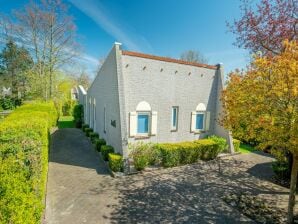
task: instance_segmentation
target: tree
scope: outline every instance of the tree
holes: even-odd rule
[[[208,59],[205,58],[203,54],[202,54],[198,51],[190,50],[186,50],[188,51],[183,52],[180,57],[181,60],[184,60],[190,62],[204,63],[208,63]]]
[[[293,155],[293,159],[291,176],[290,193],[288,208],[288,222],[292,224],[295,201],[295,195],[297,182],[298,160],[298,46],[296,41],[290,42],[286,41],[283,46],[284,50],[280,55],[272,57],[255,57],[246,73],[236,71],[230,74],[230,78],[227,86],[223,93],[222,98],[224,110],[222,124],[231,131],[240,133],[244,139],[256,139],[260,144],[261,148],[271,147],[276,150],[289,150]]]
[[[26,72],[33,67],[33,61],[28,51],[23,47],[19,47],[11,40],[9,40],[4,48],[0,54],[0,72],[3,76],[7,76],[9,81],[12,92],[12,97],[17,97],[19,92],[22,92],[22,96],[24,96],[26,90],[25,85],[28,80],[26,76]]]
[[[91,83],[90,77],[84,72],[82,72],[77,79],[77,83],[78,85],[82,85],[85,89],[88,89]]]
[[[297,40],[298,6],[297,0],[261,0],[257,6],[255,11],[249,0],[242,0],[242,4],[240,8],[242,15],[240,19],[236,20],[231,24],[227,23],[231,32],[237,36],[235,44],[236,46],[248,49],[253,53],[260,51],[265,55],[270,54],[275,55],[281,53],[284,49],[282,42],[285,40]]]
[[[34,59],[35,65],[35,74],[37,74],[43,91],[41,94],[45,99],[52,98],[54,89],[56,85],[56,79],[55,75],[57,70],[67,63],[69,63],[77,54],[78,45],[75,41],[76,37],[75,33],[76,29],[72,17],[68,16],[67,11],[67,7],[59,0],[43,0],[39,3],[32,2],[20,11],[15,12],[14,34],[14,38],[19,42],[31,49],[31,53]]]

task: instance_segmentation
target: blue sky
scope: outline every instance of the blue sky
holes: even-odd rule
[[[239,18],[240,14],[239,9],[239,1],[235,0],[210,0],[206,1],[202,0],[67,0],[66,3],[70,4],[70,13],[74,17],[79,37],[79,41],[83,48],[82,61],[86,70],[93,76],[97,66],[98,59],[103,58],[107,55],[113,44],[116,41],[123,43],[123,48],[129,50],[138,51],[151,54],[178,58],[183,51],[191,49],[198,50],[206,56],[209,60],[209,64],[224,63],[226,73],[236,68],[244,68],[249,61],[249,55],[247,51],[239,49],[232,44],[235,38],[232,34],[227,32],[226,21],[231,21],[235,18]],[[18,8],[22,8],[27,1],[21,0],[8,1],[6,0],[0,0],[1,12],[9,13],[13,9]]]

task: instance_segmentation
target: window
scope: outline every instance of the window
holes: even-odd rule
[[[96,106],[94,103],[93,108],[93,121],[94,131],[96,131]]]
[[[172,107],[172,122],[171,129],[172,131],[176,131],[178,126],[178,107],[176,106],[174,107]]]
[[[148,134],[149,130],[149,114],[147,113],[138,113],[137,120],[137,133],[140,134]]]
[[[196,130],[203,130],[204,128],[204,113],[200,112],[199,111],[196,115]]]
[[[106,109],[104,106],[104,133],[106,133]]]

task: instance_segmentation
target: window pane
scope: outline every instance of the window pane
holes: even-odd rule
[[[148,125],[149,115],[141,114],[139,115],[138,116],[138,133],[148,133]]]
[[[177,119],[177,108],[172,108],[172,127],[175,128],[176,127]]]
[[[196,117],[196,129],[203,129],[204,118],[204,114],[197,114]]]

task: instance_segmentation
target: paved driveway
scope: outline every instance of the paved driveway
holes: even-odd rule
[[[179,167],[148,172],[138,175],[134,175],[116,179],[109,176],[105,167],[90,143],[80,130],[74,129],[61,129],[52,135],[52,149],[50,155],[46,212],[45,223],[68,223],[72,224],[79,223],[198,223],[254,223],[254,222],[223,202],[220,198],[230,192],[248,191],[260,196],[282,208],[286,208],[288,196],[288,190],[273,184],[269,181],[272,174],[270,166],[273,158],[259,154],[252,153],[223,159],[219,163],[215,162],[201,163]]]

